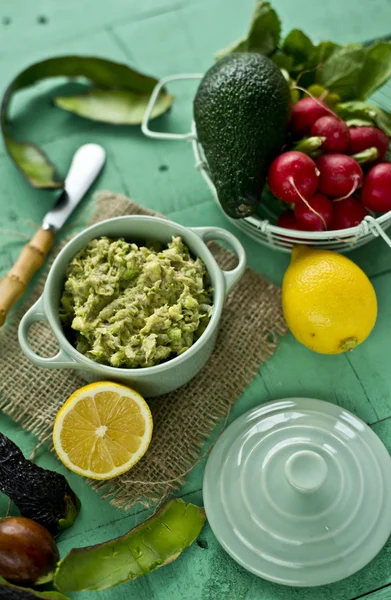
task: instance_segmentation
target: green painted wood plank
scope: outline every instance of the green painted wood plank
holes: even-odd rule
[[[261,368],[262,377],[273,399],[300,396],[323,399],[337,404],[356,414],[365,421],[371,423],[379,420],[375,405],[363,390],[354,371],[350,368],[344,355],[331,356],[317,355],[299,344],[289,333],[285,338],[281,339],[276,353],[273,358]],[[287,365],[297,365],[296,370],[287,367]]]
[[[12,54],[23,55],[27,58],[31,49],[44,48],[56,43],[60,43],[85,36],[96,30],[101,30],[113,24],[158,17],[160,13],[176,10],[179,3],[168,0],[150,0],[146,3],[135,0],[111,0],[109,4],[92,0],[67,0],[67,2],[53,2],[49,0],[36,0],[32,2],[24,0],[2,0],[0,7],[0,57],[6,57]]]
[[[391,399],[389,391],[391,387],[391,373],[389,367],[389,325],[391,317],[390,297],[391,291],[391,278],[390,274],[377,277],[373,280],[379,304],[379,314],[377,323],[369,338],[359,347],[348,355],[348,359],[355,370],[361,383],[365,395],[369,398],[376,411],[378,419],[383,419],[391,415]]]
[[[210,2],[196,2],[190,3],[174,13],[162,15],[157,19],[135,23],[131,22],[115,26],[113,30],[126,46],[138,62],[149,69],[160,69],[160,76],[176,73],[204,71],[214,61],[214,53],[221,47],[227,45],[245,32],[248,26],[253,6],[253,0],[241,0],[240,9],[235,1],[224,2],[216,0]],[[155,51],[155,43],[156,35],[160,40],[159,55]],[[170,29],[170,36],[162,36],[161,32]]]
[[[357,597],[353,600],[391,600],[391,585],[388,586],[383,588],[384,589],[379,589],[371,593],[367,594],[366,595]]]
[[[182,3],[178,10],[170,0],[155,0],[147,5],[123,0],[91,6],[91,0],[71,0],[63,6],[39,0],[32,5],[24,0],[3,0],[0,9],[0,60],[1,86],[26,64],[49,54],[71,52],[99,53],[120,60],[129,60],[140,69],[162,75],[188,70],[204,70],[211,62],[214,51],[244,33],[252,7],[252,0],[241,2],[214,0]],[[80,143],[96,141],[107,147],[109,160],[99,186],[129,194],[142,204],[154,208],[187,225],[216,224],[233,230],[214,204],[204,183],[194,169],[191,151],[186,145],[151,142],[129,129],[97,126],[53,110],[42,118],[46,123],[43,127],[35,116],[47,109],[49,94],[26,109],[37,91],[33,90],[16,107],[24,112],[17,133],[37,136],[64,172],[73,152]],[[274,357],[261,368],[256,379],[233,408],[231,419],[259,403],[277,397],[300,394],[320,397],[341,404],[371,423],[391,416],[387,393],[390,388],[386,360],[388,347],[387,330],[389,311],[386,306],[391,278],[388,274],[374,279],[381,309],[378,324],[371,338],[348,357],[320,357],[301,347],[289,336],[282,340]],[[369,567],[346,581],[320,589],[296,590],[270,584],[252,576],[238,567],[221,549],[207,526],[202,536],[208,543],[208,549],[193,546],[179,561],[135,583],[99,595],[104,600],[121,600],[133,596],[143,600],[167,599],[212,600],[228,597],[250,600],[326,600],[351,600],[389,583],[390,549],[389,545]],[[302,27],[320,38],[329,37],[342,41],[372,37],[387,33],[391,8],[388,0],[373,0],[358,10],[353,0],[343,3],[333,0],[325,5],[314,5],[312,0],[276,0],[275,5],[283,18],[285,30],[294,26]],[[147,515],[144,511],[125,514],[112,508],[95,495],[79,477],[73,482],[87,507],[82,519],[60,543],[62,553],[71,546],[99,542],[124,532]],[[32,231],[24,219],[38,222],[54,198],[30,189],[5,157],[0,157],[0,225],[28,235]],[[239,234],[246,246],[250,264],[275,282],[280,281],[288,260],[286,256],[261,247]],[[178,97],[172,113],[156,124],[159,129],[186,130],[191,114],[191,88],[172,86]],[[390,268],[390,255],[380,242],[375,242],[352,255],[372,275]],[[22,242],[3,234],[0,238],[0,273],[16,258]],[[202,462],[190,474],[181,492],[201,504]],[[27,450],[34,445],[33,439],[2,417],[0,429],[8,432]],[[391,419],[375,424],[374,428],[391,450]],[[39,29],[34,20],[43,8],[54,11],[53,18]],[[13,29],[1,24],[5,9],[13,10]],[[43,452],[39,459],[58,466],[55,458]],[[80,10],[90,9],[89,20],[80,23]],[[80,594],[77,598],[88,599],[91,594]],[[375,600],[383,590],[372,594]],[[219,434],[217,429],[209,444]],[[164,164],[169,170],[158,170]]]
[[[313,0],[302,0],[293,3],[286,0],[276,0],[272,3],[282,18],[285,32],[292,28],[301,28],[315,39],[330,39],[338,42],[359,41],[370,39],[380,36],[390,34],[389,25],[391,17],[391,4],[385,0],[373,0],[360,6],[353,0],[343,2],[333,1],[314,4]]]
[[[180,489],[180,495],[184,495],[200,491],[202,487],[203,474],[207,458],[211,449],[224,429],[228,425],[239,416],[248,410],[254,408],[260,404],[271,400],[272,398],[267,389],[260,371],[242,395],[233,405],[227,420],[219,423],[203,447],[200,452],[200,460],[186,478],[184,486]]]
[[[372,277],[391,272],[391,250],[384,241],[383,239],[379,238],[348,254],[349,257],[353,260],[367,273]],[[391,232],[389,229],[387,233],[391,237]]]

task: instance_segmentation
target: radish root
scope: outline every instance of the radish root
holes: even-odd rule
[[[336,119],[343,120],[334,112],[326,105],[321,102],[322,98],[318,98],[314,96],[306,89],[296,85],[291,87],[291,89],[295,89],[300,91],[308,95],[312,99],[320,106],[325,109],[329,112],[331,116],[335,117]],[[327,92],[326,90],[326,94],[327,96]],[[325,97],[324,94],[323,97]]]
[[[356,176],[355,175],[353,185],[350,191],[344,196],[337,198],[333,199],[333,202],[338,202],[343,200],[349,197],[358,189],[359,185],[360,177]]]
[[[294,179],[292,176],[288,178],[288,180],[302,201],[306,204],[307,208],[317,216],[320,218],[324,226],[325,230],[328,230],[327,225],[324,219],[321,214],[318,213],[309,203],[301,194],[297,188],[297,187],[294,181]]]

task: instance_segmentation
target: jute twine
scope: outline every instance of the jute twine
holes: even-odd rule
[[[233,403],[238,399],[257,373],[261,364],[272,355],[277,345],[278,337],[286,331],[281,309],[280,290],[248,267],[242,280],[228,297],[221,320],[220,332],[214,353],[207,364],[195,379],[177,391],[150,401],[154,424],[154,433],[151,445],[145,456],[129,473],[108,482],[88,481],[91,485],[109,499],[113,505],[128,509],[138,502],[147,506],[162,501],[182,484],[185,476],[200,458],[200,450],[219,420],[226,418]],[[49,439],[55,417],[61,405],[74,390],[84,385],[84,381],[76,371],[36,368],[26,358],[20,349],[17,338],[17,330],[21,317],[42,293],[46,276],[41,276],[30,298],[0,331],[0,408],[27,430],[35,434],[41,442]],[[100,191],[96,196],[96,208],[91,223],[121,215],[144,214],[155,214],[135,204],[123,196]],[[59,347],[47,327],[36,323],[34,331],[34,346],[42,356],[54,355]],[[235,263],[234,254],[214,243],[213,252],[220,266],[230,269]]]

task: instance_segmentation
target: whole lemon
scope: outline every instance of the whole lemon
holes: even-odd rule
[[[284,317],[291,332],[299,342],[316,352],[324,354],[337,354],[354,348],[366,339],[375,325],[377,314],[377,300],[373,286],[363,271],[347,257],[331,251],[300,246],[296,246],[292,252],[291,262],[284,276],[282,287],[282,302]]]

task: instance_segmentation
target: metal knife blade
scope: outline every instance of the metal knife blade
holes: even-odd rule
[[[82,146],[77,150],[74,156],[64,184],[64,188],[55,205],[46,215],[43,220],[42,228],[46,230],[50,229],[56,232],[61,229],[97,177],[104,165],[106,156],[105,151],[100,145],[91,143]]]

